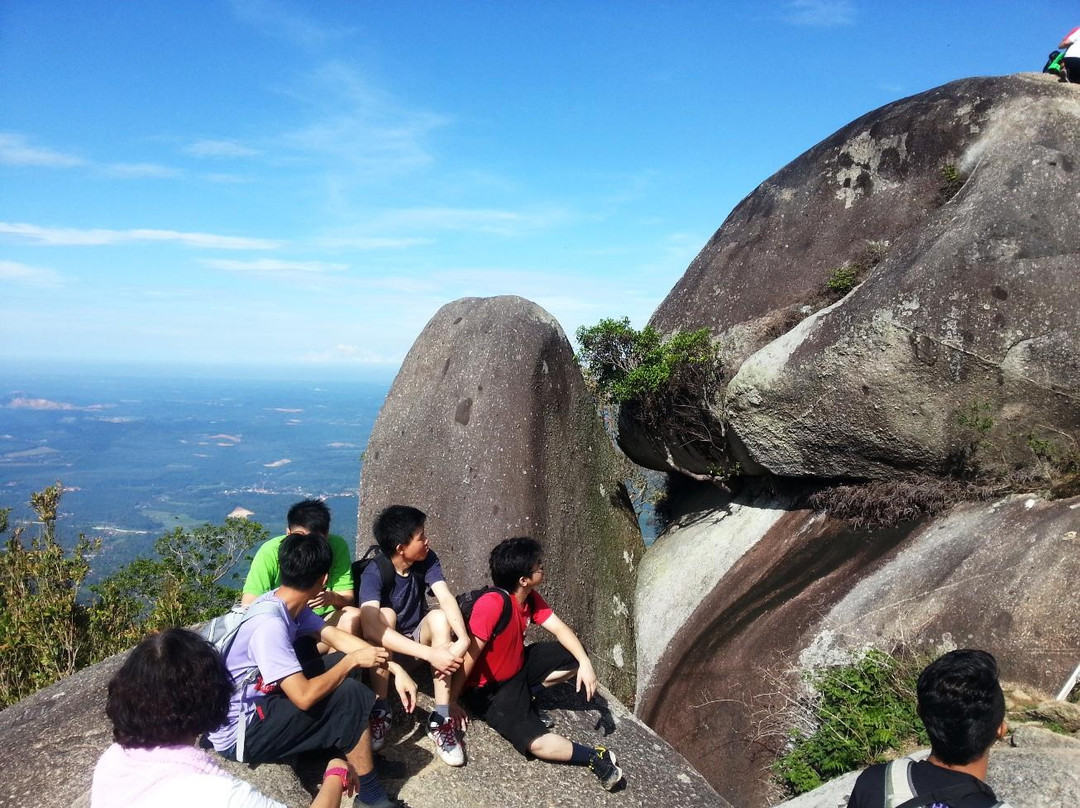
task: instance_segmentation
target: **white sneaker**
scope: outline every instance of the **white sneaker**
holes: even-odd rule
[[[378,713],[372,713],[369,720],[371,743],[371,748],[373,752],[377,752],[381,750],[385,743],[392,719],[392,714],[380,712]]]
[[[465,756],[463,748],[457,737],[456,725],[452,719],[447,718],[439,722],[439,714],[432,714],[432,718],[428,721],[427,735],[433,741],[436,751],[441,759],[450,766],[462,766],[465,762]]]

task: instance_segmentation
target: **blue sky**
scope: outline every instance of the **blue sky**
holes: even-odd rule
[[[611,315],[643,324],[734,205],[769,175],[850,120],[885,103],[962,77],[1038,70],[1061,36],[1080,22],[1051,2],[806,0],[771,2],[449,2],[210,0],[117,3],[112,0],[3,0],[0,16],[0,362],[203,364],[231,368],[307,366],[340,376],[393,370],[439,305],[467,295],[520,294],[548,308],[568,331]]]

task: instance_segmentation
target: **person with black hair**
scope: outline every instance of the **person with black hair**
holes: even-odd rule
[[[907,758],[873,766],[860,773],[848,802],[848,808],[912,808],[937,804],[951,808],[988,808],[1004,806],[985,782],[990,748],[1007,733],[1004,696],[999,682],[996,659],[984,650],[964,649],[947,653],[928,665],[920,675],[917,685],[918,714],[926,728],[931,744],[931,755],[924,761],[913,761]]]
[[[106,713],[113,725],[114,742],[102,755],[94,771],[91,795],[91,808],[177,808],[197,805],[204,808],[285,808],[219,767],[207,753],[195,746],[198,737],[225,722],[233,689],[231,678],[215,648],[197,633],[173,627],[151,635],[134,648],[108,685]],[[310,808],[336,808],[351,782],[346,760],[331,759],[325,771],[323,785]]]
[[[326,586],[312,598],[308,605],[327,623],[355,635],[360,636],[360,611],[355,605],[354,589],[351,572],[351,551],[347,542],[340,536],[330,533],[331,513],[324,501],[317,499],[308,499],[292,504],[287,513],[287,533],[301,533],[321,536],[330,544],[333,559]],[[246,606],[280,584],[280,571],[278,565],[278,552],[285,535],[281,535],[264,542],[255,553],[244,583],[241,601]]]
[[[452,767],[465,764],[464,751],[458,739],[456,718],[462,714],[450,700],[450,679],[462,663],[469,641],[464,619],[457,602],[446,581],[438,556],[431,550],[426,528],[426,515],[415,507],[392,504],[381,511],[373,523],[373,533],[384,558],[365,566],[359,585],[360,595],[361,623],[365,639],[394,653],[410,656],[427,662],[432,668],[435,709],[428,718],[427,732],[440,759]],[[372,685],[377,697],[371,720],[372,744],[377,751],[382,746],[392,717],[387,696],[390,674],[398,675],[395,666],[372,672]],[[439,609],[429,609],[424,592],[429,589],[439,604]],[[388,559],[391,566],[385,570],[393,576],[387,581],[383,569]]]
[[[327,541],[318,534],[293,533],[286,536],[279,549],[280,586],[255,602],[270,602],[276,609],[254,615],[242,623],[224,657],[232,681],[241,681],[255,667],[259,673],[253,684],[236,690],[230,701],[227,722],[208,736],[215,749],[227,758],[238,758],[238,747],[243,744],[242,760],[253,763],[275,761],[305,751],[330,748],[340,750],[358,776],[358,793],[353,808],[391,808],[399,803],[388,798],[374,771],[368,720],[375,695],[359,679],[360,670],[386,666],[387,652],[322,621],[308,605],[315,594],[324,591],[333,556]],[[302,664],[295,650],[296,639],[311,635],[338,652]],[[415,700],[415,683],[408,681],[411,690],[402,699]],[[242,721],[246,731],[238,733]]]
[[[575,632],[556,615],[537,590],[544,580],[543,550],[540,542],[526,536],[501,541],[488,556],[493,585],[500,591],[489,591],[476,600],[468,624],[471,640],[462,668],[455,674],[450,696],[461,696],[463,704],[509,741],[523,755],[530,754],[542,760],[588,766],[605,790],[614,790],[624,778],[613,753],[602,745],[594,747],[576,743],[551,731],[555,721],[535,707],[535,696],[551,685],[574,680],[576,690],[584,692],[587,699],[592,700],[598,683],[591,661]],[[556,640],[524,645],[525,631],[532,622],[554,635]],[[510,625],[499,633],[495,631],[507,599],[511,608]]]

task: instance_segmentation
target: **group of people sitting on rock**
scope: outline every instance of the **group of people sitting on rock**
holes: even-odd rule
[[[544,760],[588,766],[605,789],[614,790],[624,778],[613,753],[604,747],[577,744],[553,732],[554,720],[535,703],[545,687],[572,680],[590,701],[598,685],[595,671],[577,635],[553,611],[538,591],[545,578],[541,543],[526,537],[506,539],[492,549],[489,560],[493,585],[476,599],[467,622],[426,536],[426,514],[415,508],[393,504],[378,515],[373,530],[382,555],[365,566],[356,593],[348,544],[330,532],[330,511],[320,500],[307,500],[292,506],[287,515],[288,533],[265,542],[256,553],[243,590],[246,616],[223,655],[199,634],[174,628],[150,636],[134,649],[110,683],[106,711],[114,726],[114,742],[102,756],[94,773],[91,808],[188,805],[272,808],[281,805],[226,773],[194,743],[203,737],[225,758],[253,763],[278,761],[302,752],[330,749],[344,758],[331,758],[312,808],[338,805],[343,794],[355,795],[354,808],[388,808],[401,804],[388,797],[375,772],[373,753],[383,747],[392,718],[388,689],[392,680],[403,711],[414,711],[418,685],[400,661],[413,657],[431,666],[435,707],[427,720],[427,732],[440,759],[454,767],[466,762],[462,739],[468,721],[462,703],[525,754]],[[525,631],[531,622],[550,632],[556,640],[525,645]],[[427,590],[434,596],[439,608],[428,608]],[[362,682],[360,672],[368,671],[370,687]]]

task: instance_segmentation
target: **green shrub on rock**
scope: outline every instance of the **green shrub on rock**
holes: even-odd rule
[[[827,668],[809,675],[810,694],[797,705],[797,728],[791,731],[787,750],[773,765],[773,773],[789,793],[798,794],[812,790],[833,777],[889,758],[911,746],[928,744],[928,738],[916,711],[916,684],[919,674],[929,660],[920,654],[888,654],[875,648],[847,665]]]

